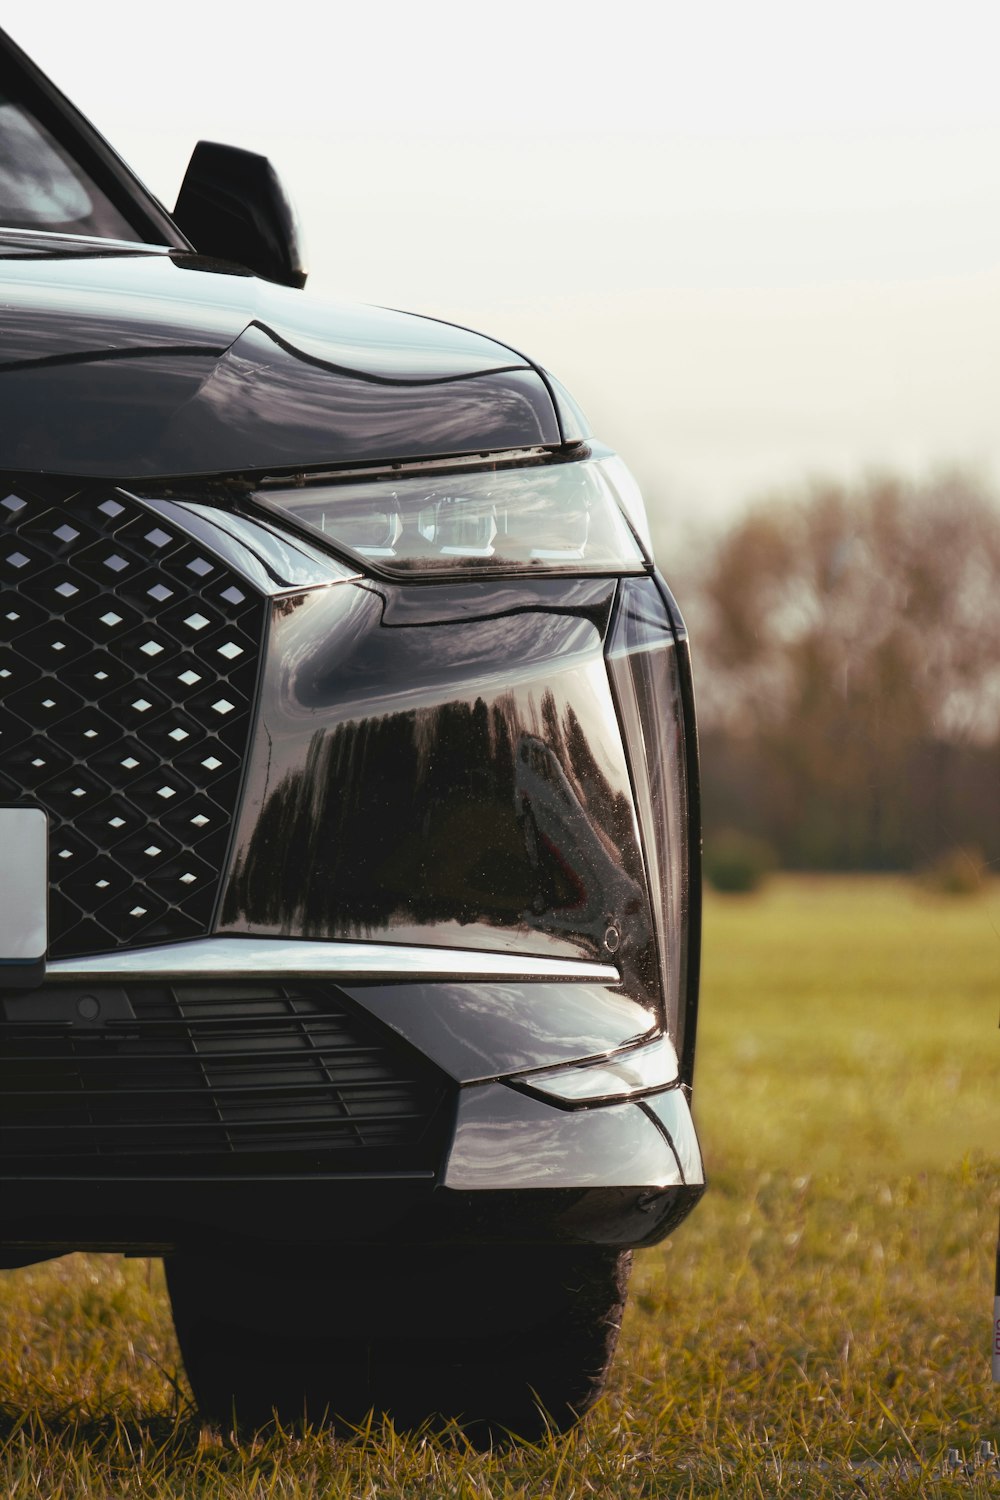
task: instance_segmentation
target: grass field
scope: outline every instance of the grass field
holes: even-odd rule
[[[0,1277],[0,1496],[69,1496],[406,1497],[817,1495],[998,1496],[1000,1468],[941,1476],[948,1447],[971,1458],[984,1439],[1000,1446],[1000,1389],[989,1382],[989,1325],[1000,1181],[996,1102],[1000,960],[1000,890],[971,899],[932,899],[904,883],[878,879],[781,879],[759,897],[709,900],[696,1104],[712,1185],[703,1203],[671,1242],[637,1257],[634,1291],[611,1392],[589,1421],[568,1439],[479,1456],[442,1440],[397,1437],[388,1429],[339,1445],[319,1436],[236,1445],[201,1427],[189,1407],[157,1263],[80,1256]]]

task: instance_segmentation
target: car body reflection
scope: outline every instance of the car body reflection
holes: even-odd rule
[[[605,670],[602,631],[592,616],[592,598],[581,609],[569,588],[561,598],[548,581],[527,609],[530,588],[520,588],[516,612],[424,622],[416,611],[394,611],[384,602],[398,591],[385,584],[378,591],[348,583],[293,601],[277,601],[258,734],[222,914],[222,930],[316,938],[361,937],[499,946],[525,952],[615,958],[629,994],[641,1003],[655,992],[655,954],[632,796]]]

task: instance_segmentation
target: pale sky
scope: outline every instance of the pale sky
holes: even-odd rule
[[[315,293],[418,310],[473,325],[531,353],[573,389],[602,438],[619,448],[644,485],[660,538],[693,517],[730,515],[755,494],[810,474],[964,463],[1000,484],[1000,432],[995,391],[1000,334],[1000,4],[796,3],[524,3],[476,6],[451,0],[285,8],[270,3],[145,5],[119,0],[7,0],[2,23],[84,110],[169,207],[196,139],[220,139],[270,154],[295,196],[306,230]]]

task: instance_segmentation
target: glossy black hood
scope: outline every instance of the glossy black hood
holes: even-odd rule
[[[559,443],[562,437],[549,388],[538,372],[518,354],[482,336],[429,319],[382,309],[337,304],[265,282],[227,266],[182,253],[7,232],[0,235],[0,469],[127,479],[280,469],[449,455]]]

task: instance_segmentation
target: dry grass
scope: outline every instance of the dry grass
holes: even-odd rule
[[[640,1256],[613,1388],[591,1419],[567,1439],[482,1455],[468,1451],[461,1439],[401,1438],[385,1427],[349,1442],[278,1435],[240,1446],[201,1428],[189,1405],[157,1263],[82,1256],[3,1275],[0,1285],[0,1494],[65,1500],[77,1496],[408,1497],[823,1495],[998,1496],[1000,1469],[941,1477],[948,1447],[973,1455],[980,1441],[1000,1442],[997,1390],[989,1380],[988,1341],[998,1184],[995,1117],[1000,904],[992,893],[964,901],[935,900],[889,880],[780,880],[759,897],[713,899],[708,910],[706,983],[696,1100],[713,1187],[696,1214],[668,1244]]]

